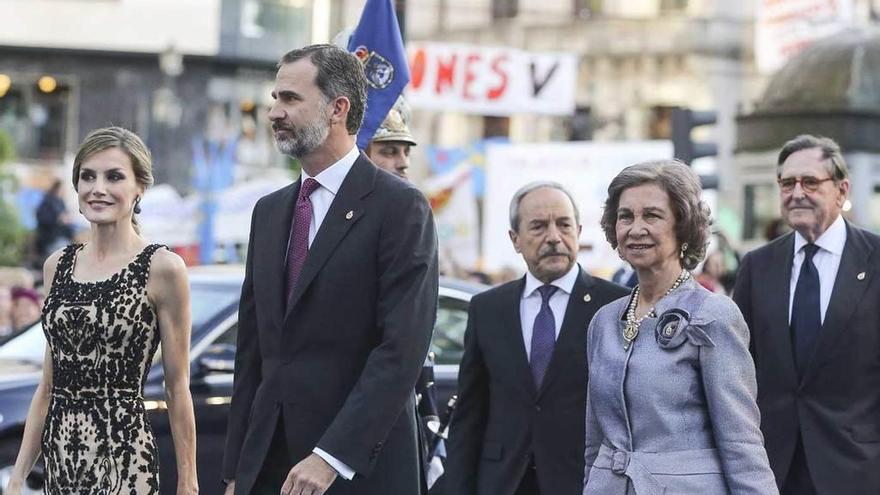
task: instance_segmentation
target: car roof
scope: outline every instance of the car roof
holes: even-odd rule
[[[188,267],[189,278],[191,283],[200,284],[241,284],[244,278],[245,268],[243,264],[226,264],[222,265],[201,265]]]
[[[244,278],[245,268],[243,264],[221,264],[217,265],[201,265],[189,267],[189,275],[191,283],[200,284],[241,284]],[[446,277],[440,277],[439,283],[441,287],[470,295],[474,295],[484,291],[490,288],[490,286],[470,281],[457,279]]]
[[[474,295],[489,289],[491,286],[475,282],[445,277],[440,277],[440,286],[445,288],[452,289]]]

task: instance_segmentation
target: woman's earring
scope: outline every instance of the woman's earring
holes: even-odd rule
[[[135,201],[133,210],[135,214],[139,214],[141,213],[141,209],[139,205],[141,200],[142,199],[138,196]]]
[[[681,246],[679,256],[680,259],[683,259],[688,248],[688,243],[683,243]]]

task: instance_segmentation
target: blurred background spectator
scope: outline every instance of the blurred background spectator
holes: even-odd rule
[[[776,218],[768,223],[764,231],[764,237],[768,242],[773,240],[788,232],[790,230],[782,218]]]
[[[37,226],[36,231],[36,248],[41,260],[45,259],[53,252],[68,244],[72,240],[73,232],[70,216],[61,195],[62,182],[56,179],[43,198],[36,211]]]
[[[12,306],[11,311],[11,319],[13,332],[17,332],[26,328],[37,322],[41,318],[42,296],[37,290],[21,287],[14,287],[11,291]]]
[[[12,333],[13,329],[12,324],[12,306],[11,291],[9,287],[4,285],[0,285],[0,339]]]
[[[714,251],[708,255],[703,264],[701,272],[696,277],[697,282],[709,291],[717,293],[726,293],[720,278],[725,274],[724,255],[721,251]]]

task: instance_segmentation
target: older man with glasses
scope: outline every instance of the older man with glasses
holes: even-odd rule
[[[794,231],[744,256],[733,295],[752,331],[751,350],[757,367],[758,400],[769,461],[782,494],[880,494],[880,238],[845,221],[841,213],[850,191],[849,173],[838,144],[829,138],[801,135],[786,143],[779,154],[777,170],[782,218]]]

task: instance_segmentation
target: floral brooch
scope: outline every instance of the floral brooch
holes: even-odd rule
[[[714,343],[704,330],[705,323],[701,324],[691,320],[690,313],[682,309],[674,308],[666,311],[658,317],[655,332],[655,338],[660,347],[665,350],[672,350],[681,346],[685,341],[689,340],[693,345],[700,346],[715,347]]]

